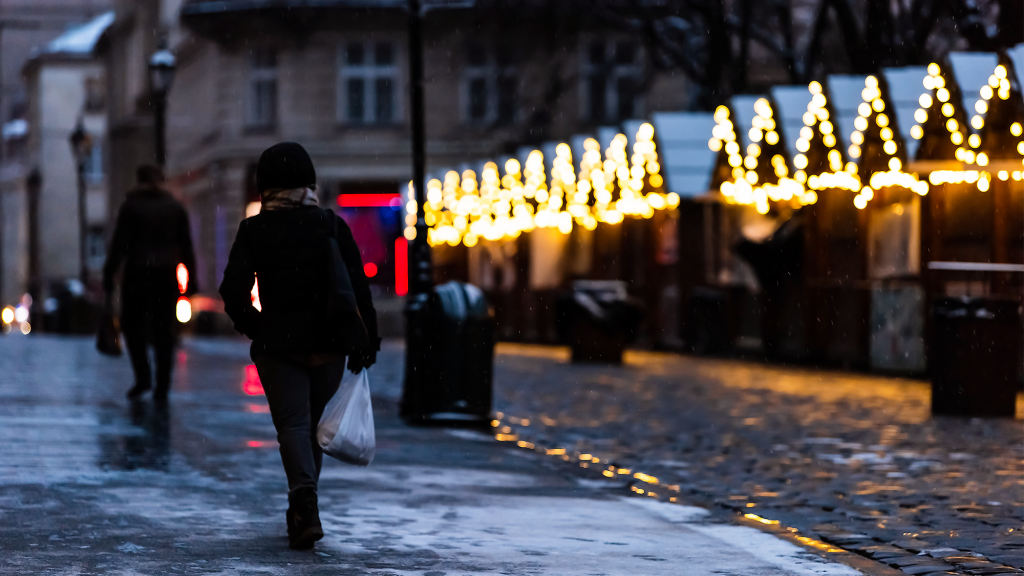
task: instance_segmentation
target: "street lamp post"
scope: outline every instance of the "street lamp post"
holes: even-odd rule
[[[88,284],[87,249],[86,245],[87,239],[87,190],[85,173],[86,163],[92,152],[92,137],[85,130],[81,116],[69,138],[76,165],[78,196],[79,251],[80,265],[79,279],[84,286]]]
[[[173,82],[176,69],[176,60],[173,54],[166,48],[166,42],[162,41],[158,50],[150,58],[148,66],[150,85],[154,108],[155,159],[158,166],[164,167],[166,160],[166,135],[165,137],[167,96]]]

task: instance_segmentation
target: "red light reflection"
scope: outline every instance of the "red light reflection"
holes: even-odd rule
[[[248,365],[245,369],[245,376],[242,387],[244,392],[249,395],[255,396],[264,394],[264,390],[260,381],[257,369],[255,365]]]
[[[176,268],[176,277],[180,294],[185,294],[188,288],[189,277],[189,273],[186,267],[183,263],[179,263]]]
[[[252,448],[258,448],[267,447],[273,444],[269,441],[263,441],[251,440],[247,442],[248,446]]]
[[[376,263],[369,262],[364,265],[364,272],[367,277],[373,277],[377,275],[378,269]]]
[[[409,277],[408,262],[408,242],[403,236],[395,240],[395,291],[398,296],[405,296],[408,292]]]

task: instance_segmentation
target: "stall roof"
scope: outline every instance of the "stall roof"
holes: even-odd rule
[[[962,98],[962,108],[969,118],[974,115],[975,103],[981,98],[980,89],[987,84],[989,79],[998,64],[998,57],[995,53],[977,52],[950,52],[949,57],[953,74],[960,89]],[[967,123],[971,133],[979,132]]]
[[[710,150],[707,142],[715,125],[713,114],[693,112],[658,112],[652,114],[651,122],[655,129],[655,137],[668,192],[674,192],[683,197],[693,197],[702,195],[708,192],[717,153]],[[751,100],[751,112],[753,104]]]
[[[811,100],[811,94],[806,86],[777,86],[772,89],[772,97],[776,106],[775,118],[777,123],[781,128],[781,133],[790,159],[800,152],[796,149],[796,142],[799,138],[801,129],[804,127],[803,116],[807,111],[807,107]]]
[[[851,143],[849,138],[856,129],[854,123],[858,115],[858,107],[863,100],[861,94],[865,84],[866,75],[830,75],[827,79],[827,96],[836,115],[834,124],[838,127],[837,136],[844,150],[848,150]],[[854,162],[859,164],[859,159],[850,158]],[[843,155],[849,157],[848,153]]]
[[[757,95],[738,95],[732,97],[729,106],[732,111],[732,118],[737,136],[737,140],[741,145],[744,150],[749,142],[748,132],[752,126],[753,119],[756,115],[754,107],[756,101],[765,96]]]
[[[610,145],[615,136],[621,132],[620,128],[613,126],[603,126],[598,128],[597,133],[597,139],[601,147],[602,157],[604,159],[604,154]]]
[[[82,56],[90,56],[100,38],[115,20],[115,14],[112,10],[98,16],[84,24],[71,28],[47,44],[43,52],[49,54],[64,54]]]
[[[894,108],[898,128],[906,147],[908,159],[914,159],[920,142],[913,138],[910,133],[912,127],[917,123],[914,117],[916,110],[920,107],[919,98],[924,93],[923,80],[927,75],[927,67],[916,67],[890,68],[882,70],[889,88],[889,104]]]

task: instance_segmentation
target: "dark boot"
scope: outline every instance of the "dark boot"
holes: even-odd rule
[[[135,400],[139,398],[148,391],[149,391],[151,387],[149,383],[141,384],[137,383],[126,393],[128,400]]]
[[[286,514],[289,542],[290,548],[303,550],[312,548],[315,542],[323,538],[323,531],[318,512],[316,491],[307,488],[298,490],[295,494],[289,497],[289,508]]]

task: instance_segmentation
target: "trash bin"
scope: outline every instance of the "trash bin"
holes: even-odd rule
[[[933,302],[931,334],[928,353],[930,372],[932,376],[932,413],[939,415],[987,416],[1014,417],[1021,358],[1022,336],[1022,311],[1020,301],[993,297],[939,298]]]
[[[561,339],[571,346],[573,362],[590,362],[621,363],[625,347],[634,340],[643,315],[643,306],[639,300],[628,295],[624,281],[576,281],[571,291],[560,296],[556,304],[559,331]]]
[[[494,314],[480,289],[470,284],[453,281],[439,286],[431,293],[412,296],[406,308],[406,319],[408,328],[406,374],[400,413],[402,418],[411,423],[475,426],[490,426],[493,390]]]

